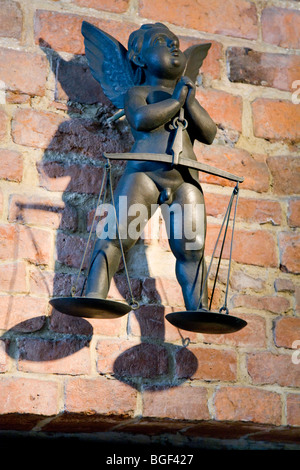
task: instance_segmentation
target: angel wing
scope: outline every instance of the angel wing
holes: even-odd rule
[[[184,75],[190,78],[194,83],[199,73],[199,70],[203,62],[206,57],[211,46],[211,43],[204,43],[206,44],[194,45],[185,50],[184,53],[187,59],[187,63]]]
[[[85,51],[88,63],[93,77],[100,83],[105,94],[118,109],[124,109],[124,94],[134,85],[133,72],[129,61],[127,58],[127,50],[119,41],[90,23],[83,21],[81,33],[84,37]]]

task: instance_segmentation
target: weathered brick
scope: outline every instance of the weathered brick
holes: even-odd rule
[[[3,141],[7,135],[8,125],[8,118],[4,110],[0,109],[0,141]]]
[[[19,261],[20,262],[0,264],[0,287],[1,291],[12,292],[27,292],[28,290],[26,280],[26,266],[25,262]]]
[[[3,37],[13,38],[17,39],[21,39],[22,29],[22,13],[19,2],[8,0],[1,0],[0,5],[1,9],[0,16],[0,36]]]
[[[269,311],[273,313],[284,313],[290,309],[290,301],[284,297],[276,296],[254,296],[245,294],[247,295],[237,295],[232,298],[232,302],[234,307],[243,307],[250,308],[258,310],[264,310]]]
[[[43,56],[36,54],[8,49],[0,48],[0,71],[1,69],[0,79],[4,81],[6,90],[15,91],[32,95],[43,96],[45,92],[45,86],[47,77],[48,69],[47,59]]]
[[[228,77],[231,82],[238,82],[261,86],[273,87],[281,90],[292,91],[292,83],[299,78],[300,62],[300,57],[296,55],[289,55],[260,52],[247,48],[232,47],[227,50]]]
[[[236,215],[238,221],[239,220],[250,222],[255,222],[260,224],[271,223],[274,225],[280,225],[282,220],[282,210],[279,202],[271,200],[264,200],[246,198],[240,197]],[[205,200],[207,215],[221,218],[225,215],[230,197],[224,195],[205,192]]]
[[[248,231],[239,229],[234,231],[234,238],[232,255],[232,259],[240,263],[261,266],[270,266],[274,267],[278,266],[277,253],[275,240],[273,234],[265,230],[254,230]],[[205,249],[207,254],[211,255],[213,250],[220,230],[220,226],[208,224]],[[229,241],[231,238],[231,228],[228,228],[227,237],[222,257],[225,259],[229,258],[229,253],[230,245]],[[216,252],[216,256],[218,256],[221,241],[220,239]]]
[[[2,191],[0,189],[0,218],[2,217],[3,211],[3,202],[4,200]]]
[[[274,335],[274,340],[277,347],[293,348],[294,341],[300,340],[300,318],[292,317],[283,317],[285,318],[280,318],[275,322]]]
[[[88,240],[77,235],[69,235],[61,233],[57,233],[56,243],[57,261],[67,266],[78,268],[80,267],[81,261],[83,256],[87,241]],[[90,242],[87,253],[85,258],[84,267],[87,267],[90,257],[92,247]]]
[[[233,315],[246,321],[247,325],[239,331],[228,335],[215,335],[202,334],[203,342],[207,343],[222,344],[237,346],[242,347],[247,347],[262,348],[266,346],[266,322],[265,318],[258,316],[260,315],[245,314],[230,312]]]
[[[176,4],[172,3],[171,0],[166,0],[162,3],[156,0],[140,0],[139,5],[139,12],[142,17],[149,18],[162,22],[166,21],[186,28],[190,28],[216,34],[220,34],[251,39],[256,39],[257,35],[257,14],[255,5],[251,2],[243,0],[234,1],[230,0],[225,3],[220,0],[212,0],[208,3],[203,0],[198,0],[197,3],[188,3],[183,0],[178,0]]]
[[[262,291],[266,284],[265,280],[259,277],[252,276],[241,270],[236,271],[231,271],[230,276],[230,285],[232,289],[240,292],[244,291],[248,289],[252,289],[252,291]]]
[[[59,162],[40,162],[37,166],[41,186],[51,191],[61,191],[92,194],[98,194],[100,189],[103,173],[103,168],[89,165],[66,164]]]
[[[0,298],[1,315],[0,320],[0,329],[6,330],[9,329],[13,329],[13,331],[22,332],[26,333],[27,332],[37,331],[41,329],[45,322],[45,317],[48,305],[47,300],[35,297],[23,296],[16,296],[2,295]]]
[[[143,285],[142,295],[150,302],[156,302],[160,303],[164,305],[173,306],[180,306],[184,305],[184,301],[182,293],[177,281],[171,279],[158,277],[154,279],[152,278],[148,278],[144,280]]]
[[[0,260],[9,260],[26,259],[35,264],[47,264],[51,258],[51,253],[52,237],[50,233],[44,230],[36,228],[18,225],[17,224],[12,225],[0,225]]]
[[[143,416],[148,417],[152,417],[189,420],[206,420],[210,418],[207,402],[207,390],[203,387],[182,386],[174,388],[144,391],[143,396]]]
[[[115,340],[103,340],[98,341],[97,348],[97,369],[100,374],[112,374],[118,377],[131,378],[138,377],[151,378],[168,374],[168,355],[167,350],[163,346],[146,343],[138,343],[133,341]]]
[[[260,156],[248,153],[247,151],[235,148],[231,148],[219,145],[206,146],[196,142],[195,149],[198,161],[202,162],[244,178],[241,188],[253,190],[257,192],[264,192],[269,190],[269,177],[270,179],[268,168],[264,160],[262,160]],[[225,186],[231,186],[234,184],[226,179],[204,173],[205,172],[199,172],[199,181],[205,183],[210,183]]]
[[[278,393],[247,387],[223,387],[216,391],[215,400],[216,420],[239,421],[250,421],[260,423],[266,423],[280,425],[281,423],[281,413],[282,407],[280,395]]]
[[[296,141],[299,139],[300,127],[300,108],[299,106],[288,101],[278,100],[263,98],[257,98],[252,104],[254,135],[261,138],[275,140],[287,140]]]
[[[65,395],[65,407],[67,412],[76,412],[108,415],[133,416],[136,406],[136,402],[137,392],[129,386],[116,380],[110,380],[103,377],[95,378],[79,378],[69,379],[66,384]]]
[[[290,227],[299,227],[300,225],[300,199],[292,199],[289,201],[288,212],[288,223]]]
[[[54,113],[43,111],[39,111],[31,109],[18,109],[12,122],[12,134],[14,142],[21,145],[32,147],[41,148],[43,149],[48,147],[59,126],[64,120],[63,116]]]
[[[254,384],[276,384],[283,386],[299,387],[300,383],[299,365],[293,364],[291,355],[276,355],[270,352],[257,352],[259,353],[248,354],[247,365],[248,372]]]
[[[292,280],[288,279],[283,279],[279,278],[275,280],[274,285],[276,292],[295,292],[295,286]]]
[[[280,261],[280,267],[282,271],[286,272],[290,272],[296,274],[300,273],[300,260],[299,251],[300,235],[297,233],[283,232],[279,234]]]
[[[232,381],[236,380],[237,368],[237,357],[235,351],[225,350],[221,350],[210,348],[193,347],[188,350],[184,348],[179,349],[176,355],[176,375],[180,378],[185,378],[190,377],[194,379],[215,381],[213,380]],[[188,365],[191,365],[190,353],[193,353],[196,359],[197,367],[195,371],[189,369]]]
[[[83,318],[69,315],[63,314],[53,309],[49,320],[49,329],[57,333],[77,335],[86,336],[91,337],[94,331],[92,326],[90,322]],[[111,329],[113,330],[113,326]]]
[[[131,333],[135,335],[139,335],[142,337],[149,337],[159,339],[164,339],[165,334],[164,317],[165,310],[163,306],[157,305],[141,305],[140,308],[134,311],[134,316],[131,316],[130,325]]]
[[[288,48],[299,48],[300,46],[299,32],[300,26],[300,12],[296,10],[273,7],[268,7],[263,10],[261,19],[262,25],[262,36],[264,41],[269,43]]]
[[[19,152],[11,150],[5,149],[0,149],[0,178],[5,179],[10,181],[14,181],[21,182],[23,175],[23,160],[22,156]]]
[[[77,212],[74,207],[66,204],[60,200],[55,201],[50,199],[33,196],[13,195],[10,200],[9,209],[9,215],[8,220],[11,222],[18,222],[20,223],[37,225],[56,229],[58,228],[75,231],[77,228]]]
[[[299,157],[294,156],[280,156],[268,157],[267,164],[270,170],[272,177],[272,189],[275,194],[284,195],[294,194],[299,192],[300,184],[300,168]]]
[[[89,343],[88,339],[71,339],[51,340],[36,338],[17,339],[19,357],[17,366],[19,371],[26,372],[54,374],[66,374],[70,375],[87,374],[91,373],[91,365]]]
[[[212,118],[216,124],[241,132],[242,128],[242,101],[241,97],[232,95],[223,91],[210,89],[197,88],[196,97],[199,102]]]
[[[287,424],[291,426],[300,426],[300,395],[298,394],[288,394],[287,397]]]
[[[9,358],[7,352],[7,351],[9,347],[9,340],[5,339],[0,339],[0,373],[4,373],[8,371],[9,369]]]
[[[105,96],[99,83],[92,76],[89,66],[78,63],[73,60],[66,61],[60,57],[55,63],[56,79],[56,88],[55,99],[58,100],[71,100],[69,101],[88,104],[99,103],[109,105],[109,101]]]
[[[83,7],[92,8],[102,11],[102,10],[120,13],[125,12],[128,8],[129,4],[129,0],[112,0],[114,1],[108,0],[73,0],[73,2],[79,6]]]
[[[47,416],[55,415],[59,410],[58,403],[60,392],[60,386],[58,382],[47,380],[42,380],[19,377],[4,377],[0,379],[0,414],[13,413],[20,413],[18,414],[30,413]]]
[[[131,32],[136,29],[136,25],[125,22],[119,22],[111,20],[104,20],[95,18],[44,10],[37,10],[35,16],[34,30],[35,38],[35,42],[44,45],[48,45],[56,51],[63,51],[78,54],[84,54],[84,46],[83,37],[81,33],[81,26],[83,20],[87,21],[104,30],[124,44],[127,44],[128,38]]]

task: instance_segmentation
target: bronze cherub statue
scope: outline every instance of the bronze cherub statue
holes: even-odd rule
[[[176,258],[176,275],[182,290],[187,310],[195,309],[198,303],[205,268],[204,251],[206,224],[203,194],[196,173],[183,166],[159,161],[148,161],[147,154],[164,154],[174,157],[174,139],[177,129],[171,123],[180,118],[183,125],[181,138],[182,144],[180,157],[197,161],[193,149],[193,141],[197,139],[207,144],[211,144],[216,134],[216,125],[195,98],[195,81],[200,67],[211,44],[204,44],[190,48],[184,54],[180,51],[178,38],[162,23],[146,24],[129,36],[128,51],[118,41],[89,23],[83,22],[82,31],[85,38],[86,56],[94,78],[100,82],[104,91],[117,108],[124,108],[125,114],[131,127],[135,142],[130,152],[137,154],[144,154],[144,160],[129,161],[115,192],[116,207],[120,196],[127,196],[129,205],[139,203],[147,207],[149,216],[151,204],[157,204],[180,205],[184,214],[184,209],[187,204],[194,209],[188,216],[196,218],[196,207],[202,207],[200,229],[194,240],[174,237],[175,228],[171,229],[169,241],[171,249]],[[118,240],[98,239],[94,250],[92,266],[87,280],[86,297],[95,297],[106,298],[111,279],[118,267],[121,255]],[[137,240],[129,235],[123,239],[124,252],[128,251]],[[197,249],[186,249],[186,242],[197,244]],[[180,117],[180,110],[184,110],[184,119]]]
[[[176,277],[181,287],[187,311],[167,315],[169,322],[186,330],[220,332],[236,331],[247,323],[232,316],[208,312],[207,278],[210,267],[206,269],[204,254],[206,231],[206,215],[204,197],[198,178],[198,171],[204,171],[241,183],[241,178],[197,161],[193,146],[195,140],[210,145],[215,138],[217,127],[206,111],[198,102],[195,95],[197,75],[211,45],[207,43],[193,46],[182,52],[179,48],[179,39],[162,23],[144,24],[130,35],[127,50],[119,41],[91,24],[84,21],[82,25],[87,60],[93,76],[100,83],[105,94],[117,108],[124,111],[135,141],[130,153],[103,155],[108,159],[127,159],[126,168],[119,181],[114,196],[115,222],[119,237],[110,236],[103,230],[96,239],[86,279],[85,297],[70,299],[54,299],[50,302],[59,310],[69,314],[102,318],[109,318],[127,313],[134,306],[125,306],[112,301],[106,301],[112,278],[118,269],[120,260],[136,242],[153,212],[152,207],[167,207],[171,215],[168,235],[170,247],[176,259]],[[120,211],[121,198],[127,198],[127,208],[138,205],[146,210],[138,233],[131,233],[128,229],[134,217],[127,210],[125,216]],[[172,210],[180,209],[181,217],[172,216]],[[230,202],[230,211],[234,194],[238,192],[236,188]],[[187,220],[191,230],[185,230]]]

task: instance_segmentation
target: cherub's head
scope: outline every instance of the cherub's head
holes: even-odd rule
[[[142,25],[140,29],[132,33],[129,38],[128,45],[128,58],[136,66],[139,77],[136,81],[142,83],[142,73],[149,74],[158,78],[165,79],[178,79],[182,74],[186,64],[186,59],[184,54],[180,51],[178,38],[164,25],[160,23]]]

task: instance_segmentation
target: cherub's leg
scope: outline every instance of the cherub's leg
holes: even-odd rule
[[[188,183],[183,183],[175,192],[172,204],[168,207],[162,205],[162,212],[165,218],[167,225],[167,231],[169,226],[169,241],[171,249],[176,259],[176,274],[178,281],[181,286],[187,310],[195,310],[198,305],[204,279],[206,275],[206,268],[204,256],[204,250],[206,231],[206,214],[203,194],[200,188],[195,185]],[[207,307],[207,290],[205,286],[203,290],[202,303],[202,307]]]
[[[145,216],[144,220],[140,222],[139,232],[141,232],[145,226],[151,215],[151,204],[156,204],[159,196],[159,192],[156,186],[153,182],[146,174],[138,172],[125,172],[121,178],[114,194],[115,206],[119,229],[122,239],[122,245],[125,253],[135,244],[139,237],[130,229],[132,221],[136,218],[137,214],[133,210],[133,215],[128,215],[121,210],[128,210],[135,204],[140,204]],[[86,296],[91,297],[106,298],[110,287],[111,280],[119,266],[121,255],[121,251],[118,236],[110,238],[109,235],[102,239],[98,238],[92,256],[92,260],[86,287]]]

